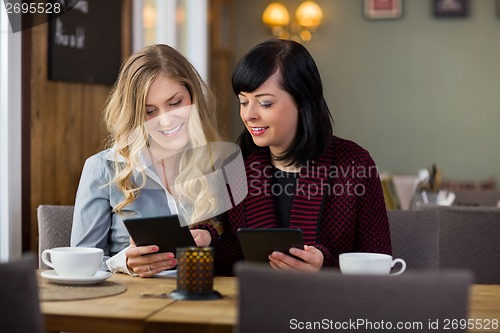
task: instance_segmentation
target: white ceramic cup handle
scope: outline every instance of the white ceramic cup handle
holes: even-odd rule
[[[390,274],[392,275],[397,275],[401,274],[405,271],[406,267],[406,263],[403,259],[399,258],[397,258],[392,261],[391,267],[394,267],[398,261],[401,265],[401,268],[397,271],[393,273]]]
[[[44,250],[42,253],[42,261],[47,265],[50,267],[54,268],[54,267],[50,259],[50,250]]]

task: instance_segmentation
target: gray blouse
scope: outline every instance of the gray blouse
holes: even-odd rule
[[[114,171],[114,153],[112,149],[108,149],[88,158],[85,163],[76,196],[71,239],[71,246],[97,247],[104,249],[105,260],[129,246],[130,236],[123,222],[123,218],[130,217],[143,217],[176,214],[178,213],[175,201],[171,194],[166,190],[150,161],[144,153],[140,158],[144,166],[146,178],[146,185],[135,200],[119,215],[112,211],[123,199],[123,193],[111,182]],[[140,171],[136,169],[132,180],[137,184],[142,184],[142,177]]]

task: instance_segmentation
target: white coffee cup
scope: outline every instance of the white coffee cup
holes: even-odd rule
[[[406,268],[406,262],[400,258],[393,259],[391,255],[377,253],[359,252],[352,252],[350,253],[343,253],[339,255],[339,261],[340,269],[343,274],[360,274],[383,275],[397,275],[403,273]],[[396,263],[400,263],[401,267],[398,271],[391,273],[391,269],[395,266]]]
[[[56,247],[58,248],[49,249],[42,251],[42,261],[47,265],[53,268],[57,274],[57,275],[65,277],[89,277],[94,276],[101,266],[102,264],[104,254],[102,249],[98,248],[82,247]]]

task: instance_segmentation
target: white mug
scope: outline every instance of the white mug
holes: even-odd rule
[[[391,255],[377,253],[359,252],[352,252],[350,253],[343,253],[339,255],[339,261],[340,269],[343,274],[361,274],[384,275],[397,275],[403,273],[406,268],[406,262],[400,258],[393,259]],[[401,267],[398,271],[391,273],[391,269],[395,266],[396,263],[400,263]]]
[[[102,264],[104,254],[102,249],[98,248],[82,247],[56,247],[58,248],[49,249],[42,251],[42,261],[50,267],[54,268],[57,275],[65,277],[90,277],[95,275],[100,268]]]

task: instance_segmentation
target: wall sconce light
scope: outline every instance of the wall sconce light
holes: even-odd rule
[[[293,39],[293,40],[306,42],[312,40],[312,35],[321,22],[323,14],[321,8],[313,1],[303,1],[297,8],[295,14],[296,21],[290,23],[289,13],[285,5],[279,2],[272,2],[267,6],[262,15],[262,19],[263,23],[270,27],[274,36],[283,39]]]

